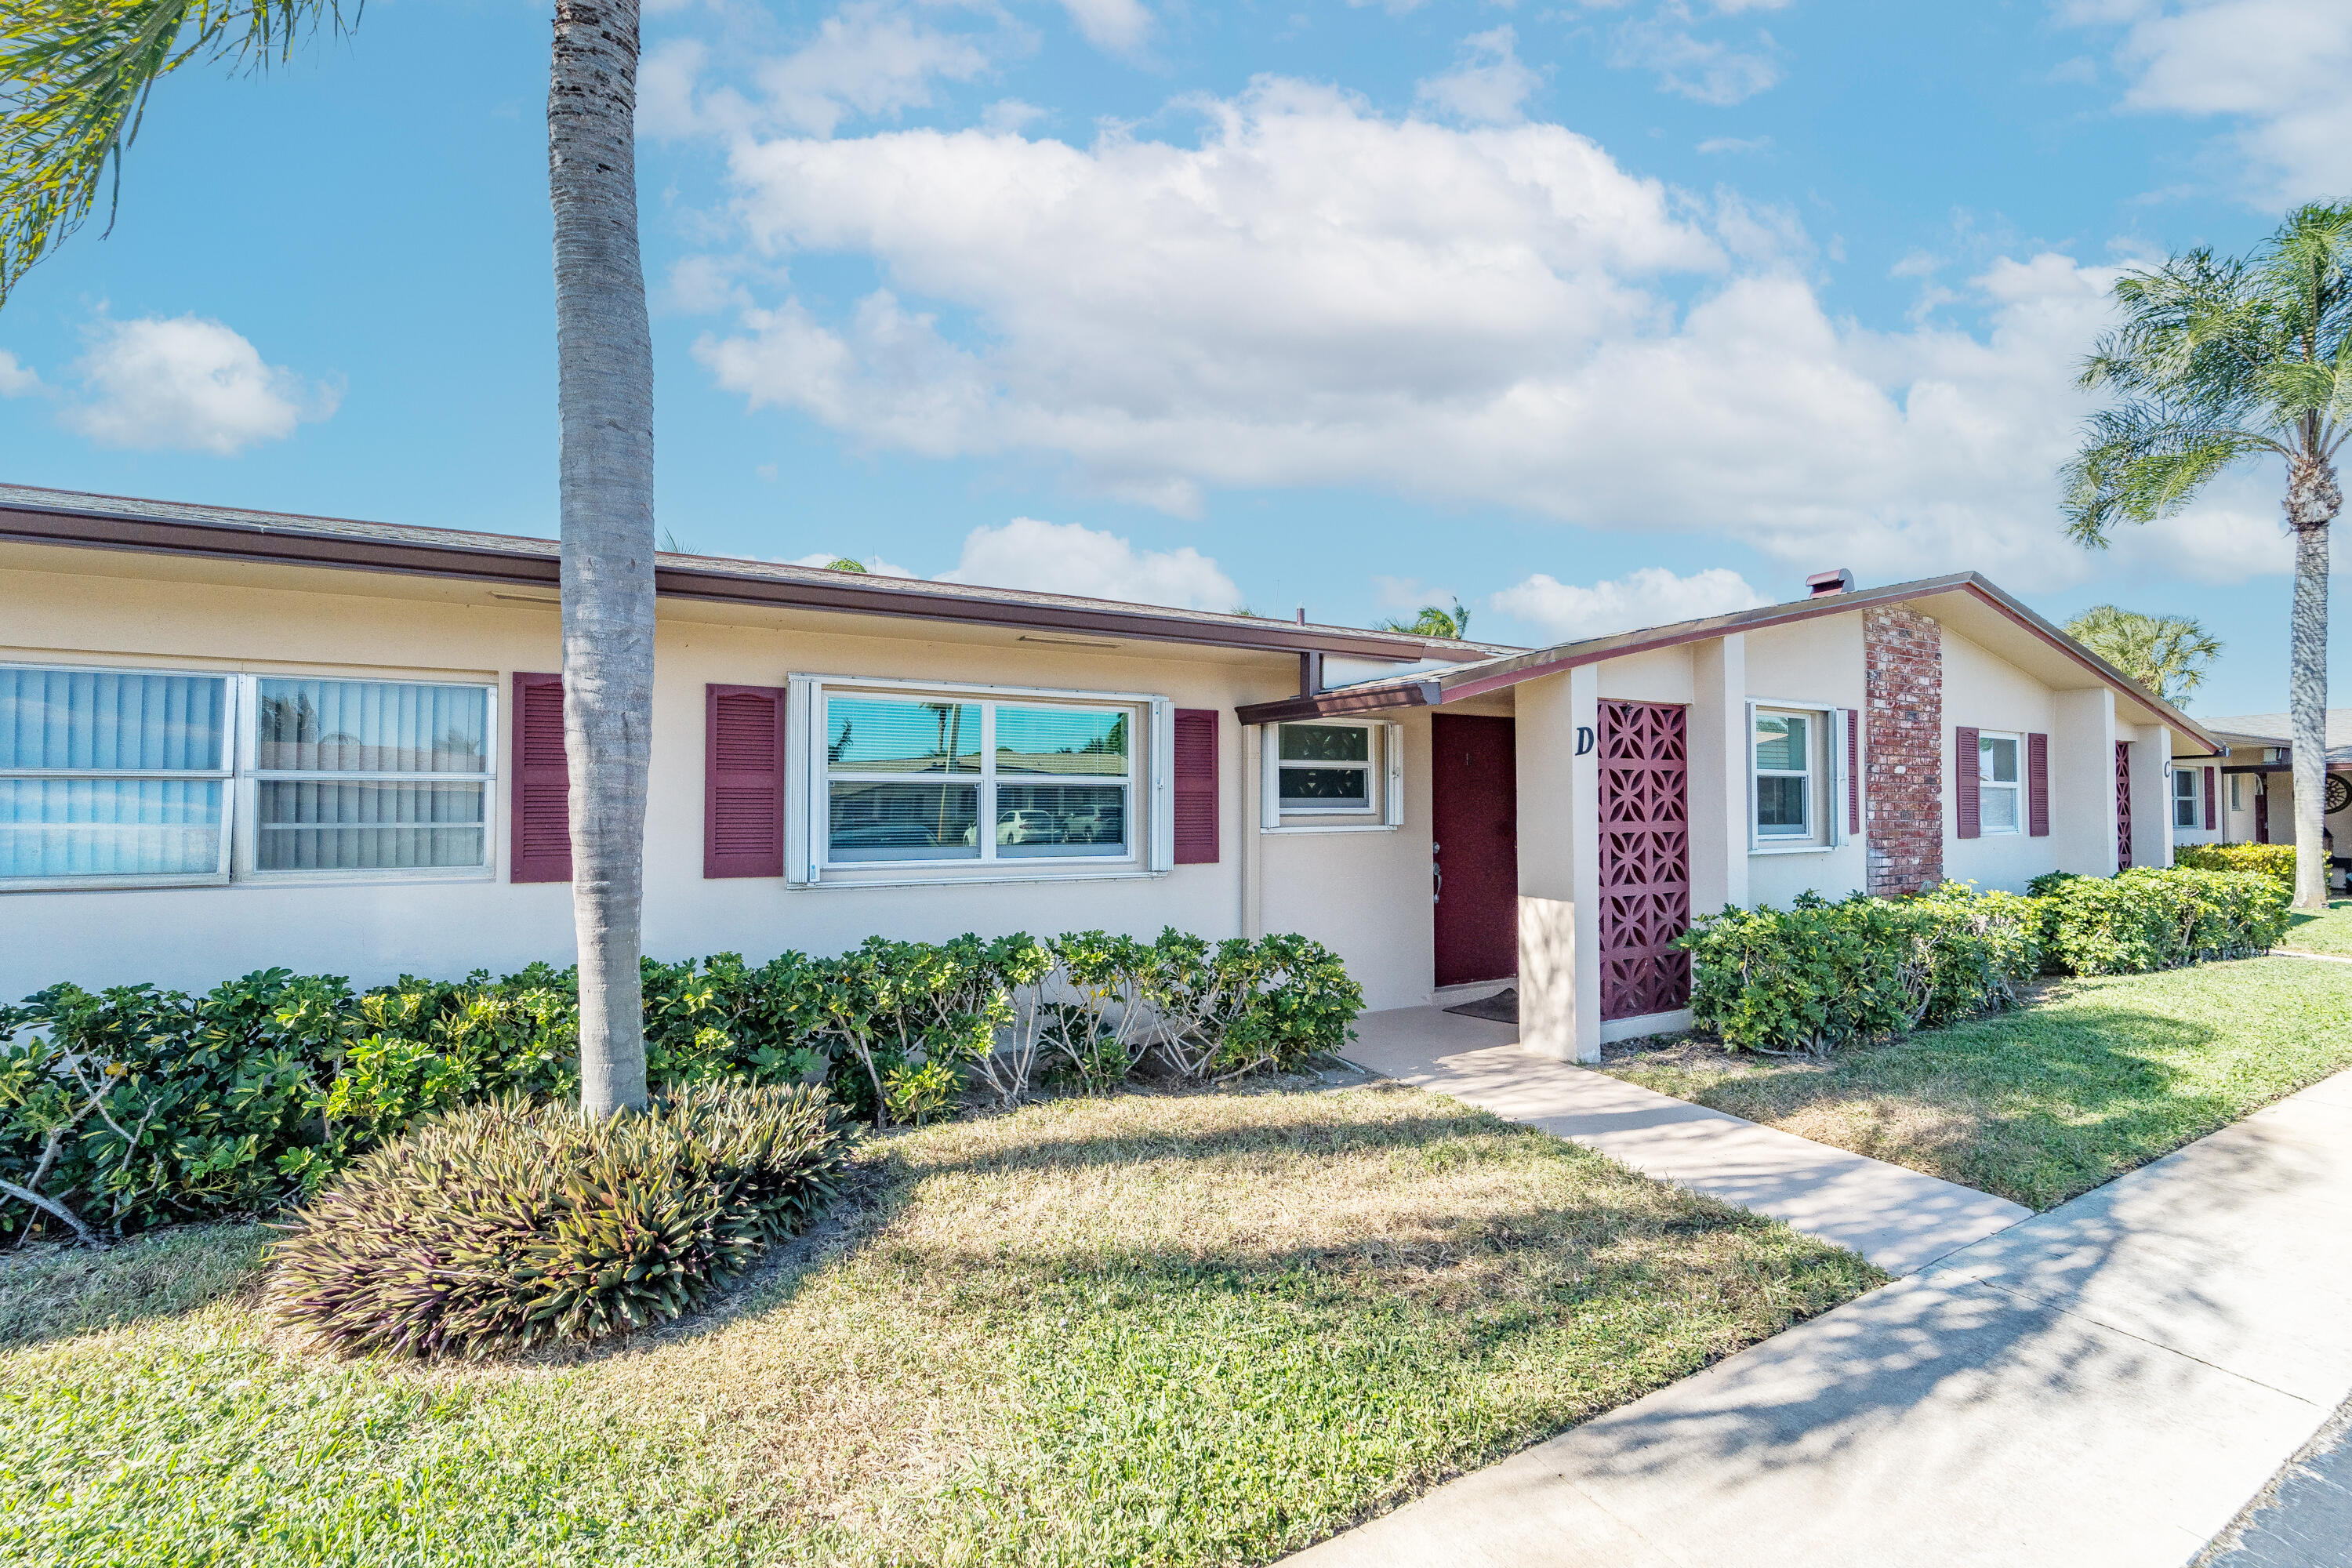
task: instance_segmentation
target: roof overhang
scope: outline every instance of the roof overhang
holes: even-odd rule
[[[1377,660],[1477,662],[1493,658],[1493,648],[1360,630],[1079,598],[657,552],[656,591],[663,598],[775,606],[905,619],[943,621],[1122,639],[1283,653],[1323,652]],[[0,501],[0,541],[553,588],[560,584],[560,546],[552,540],[197,507],[9,488]]]
[[[2121,711],[2139,721],[2163,724],[2216,752],[2222,748],[2175,706],[2153,694],[1980,574],[1966,573],[1851,592],[1819,595],[1795,602],[1582,640],[1459,666],[1432,679],[1381,683],[1245,706],[1237,712],[1244,723],[1285,721],[1391,708],[1439,706],[1508,689],[1520,683],[1623,657],[1897,603],[1918,607],[1973,641],[2006,644],[2020,665],[2057,689],[2097,682],[2116,690]]]

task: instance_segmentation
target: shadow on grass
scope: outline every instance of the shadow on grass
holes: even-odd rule
[[[235,1294],[258,1280],[270,1232],[259,1224],[217,1224],[172,1227],[100,1251],[62,1244],[41,1244],[0,1256],[0,1352],[181,1317]]]

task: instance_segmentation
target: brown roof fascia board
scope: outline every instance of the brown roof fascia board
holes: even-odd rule
[[[1237,720],[1244,724],[1284,722],[1409,707],[1435,706],[1441,700],[1441,681],[1432,678],[1408,683],[1370,689],[1333,692],[1313,697],[1297,697],[1236,708]]]
[[[1492,652],[1340,628],[1168,616],[1111,601],[1054,603],[948,590],[882,587],[844,573],[840,583],[683,563],[699,558],[662,555],[656,563],[656,593],[667,597],[1089,634],[1134,640],[1288,652],[1310,649],[1366,658],[1484,662]],[[555,585],[560,577],[557,542],[491,534],[477,544],[456,531],[347,525],[348,530],[303,525],[306,520],[289,517],[283,524],[130,515],[70,507],[49,508],[0,504],[0,540],[537,585]]]

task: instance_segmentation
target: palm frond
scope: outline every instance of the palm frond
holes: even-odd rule
[[[0,14],[0,304],[27,269],[80,226],[97,206],[110,169],[110,209],[119,185],[121,157],[136,135],[155,82],[193,59],[232,60],[257,68],[288,56],[299,37],[325,20],[341,31],[346,25],[339,0],[13,0]]]
[[[2265,431],[2242,429],[2184,418],[2158,404],[2137,401],[2095,414],[2088,422],[2084,447],[2062,472],[2066,492],[2063,507],[2068,535],[2080,544],[2104,548],[2117,523],[2146,522],[2179,511],[2213,477],[2242,458],[2259,451],[2284,452],[2282,445]]]

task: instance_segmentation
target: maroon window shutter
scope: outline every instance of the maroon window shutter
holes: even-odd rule
[[[1955,730],[1957,837],[1976,838],[1981,837],[1979,744],[1980,732],[1975,728],[1961,727]]]
[[[1219,710],[1176,709],[1172,718],[1172,816],[1174,863],[1181,864],[1215,863],[1220,859],[1218,767]]]
[[[1849,821],[1848,829],[1849,836],[1858,836],[1861,832],[1861,775],[1859,748],[1859,710],[1848,710],[1845,716],[1848,782],[1847,801]]]
[[[510,881],[515,882],[569,882],[572,877],[568,805],[569,780],[565,745],[562,684],[561,675],[517,672],[513,678],[513,720],[510,765]]]
[[[785,690],[775,688],[714,684],[706,686],[706,781],[704,823],[705,879],[782,876],[785,732]]]
[[[2202,768],[2204,797],[2204,829],[2212,832],[2217,826],[2217,768],[2210,766]]]
[[[2043,733],[2029,733],[2027,737],[2028,803],[2030,837],[2045,837],[2049,835],[2048,736]]]

